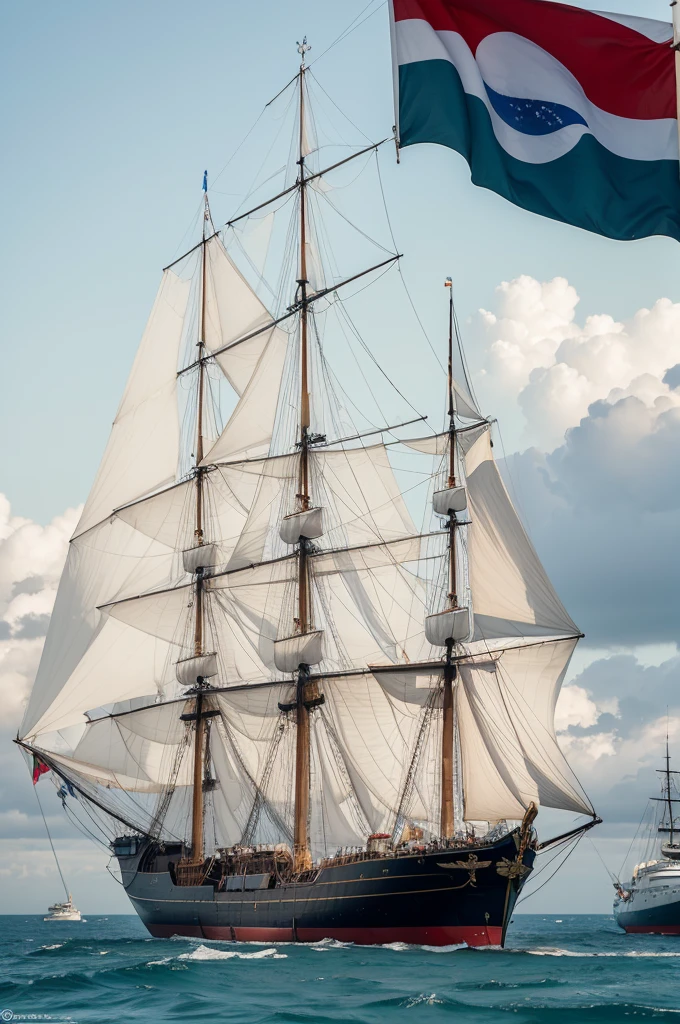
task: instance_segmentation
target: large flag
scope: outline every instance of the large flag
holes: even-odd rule
[[[419,143],[437,143],[460,152],[469,163],[474,184],[493,190],[524,209],[616,239],[633,239],[662,233],[680,240],[680,184],[675,67],[672,25],[627,15],[595,13],[548,0],[391,0],[399,144],[403,147]]]

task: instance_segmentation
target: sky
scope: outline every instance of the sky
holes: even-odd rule
[[[0,324],[4,365],[0,381],[0,493],[0,685],[5,713],[0,734],[0,911],[41,912],[59,893],[32,786],[19,753],[11,743],[38,660],[70,531],[92,482],[162,268],[195,240],[202,170],[209,169],[214,220],[223,223],[243,200],[272,132],[281,128],[281,104],[262,109],[297,71],[296,40],[308,35],[319,102],[352,143],[385,138],[393,123],[389,38],[385,5],[221,4],[206,0],[198,10],[178,3],[55,4],[29,1],[2,7],[3,136],[1,269],[4,291]],[[389,144],[380,153],[380,170],[405,281],[431,343],[445,345],[444,277],[451,275],[472,374],[484,411],[499,417],[503,472],[536,546],[569,611],[586,633],[557,709],[561,741],[599,812],[607,819],[593,839],[612,870],[617,870],[650,794],[667,722],[680,757],[680,714],[677,610],[680,483],[680,332],[680,250],[670,238],[618,243],[532,216],[471,185],[467,167],[458,154],[426,145],[405,150],[398,167]],[[356,299],[363,334],[420,411],[437,416],[441,391],[437,365],[417,323],[392,307],[390,293],[377,290],[377,300]],[[105,870],[106,857],[65,823],[52,788],[43,782],[39,789],[78,902],[86,912],[128,912],[126,897]],[[609,910],[611,886],[589,839],[583,841],[560,875],[525,906],[526,911]],[[668,6],[660,0],[610,0],[609,9],[668,20]],[[368,19],[333,46],[355,17]],[[376,229],[389,247],[389,233],[376,216]],[[338,118],[326,92],[350,120]],[[259,116],[256,130],[229,160]]]

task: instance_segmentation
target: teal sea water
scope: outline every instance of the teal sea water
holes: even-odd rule
[[[680,1020],[680,938],[623,935],[609,916],[515,916],[506,949],[431,948],[399,944],[369,948],[329,942],[298,946],[151,939],[135,916],[89,917],[85,923],[44,923],[40,917],[0,916],[0,1020],[46,1020],[93,1024],[113,1022],[243,1022],[249,1024],[374,1024],[381,1022],[483,1024],[507,1020],[523,1024],[596,1024],[637,1020]]]

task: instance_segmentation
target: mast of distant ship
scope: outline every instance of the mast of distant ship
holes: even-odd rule
[[[198,374],[196,450],[195,459],[195,476],[196,482],[195,531],[196,543],[199,547],[204,542],[203,519],[203,487],[204,469],[201,465],[204,453],[204,427],[203,422],[205,379],[205,323],[206,293],[206,229],[210,219],[206,170],[203,181],[204,199],[201,257],[201,297],[199,319],[199,339],[197,343],[199,359]],[[196,864],[203,862],[204,852],[203,821],[204,808],[203,781],[205,746],[205,717],[203,711],[203,683],[199,681],[195,701],[195,722],[192,813],[192,861]],[[197,658],[203,654],[204,634],[203,569],[199,567],[196,574],[194,637],[194,654]]]
[[[673,823],[673,802],[671,794],[670,763],[668,733],[667,731],[666,742],[666,792],[669,815],[669,840],[671,847],[673,844],[673,836],[674,832]]]
[[[441,770],[441,836],[447,838],[454,834],[454,707],[453,687],[456,671],[452,658],[454,640],[448,640],[446,647],[446,661],[443,688],[443,704]],[[453,294],[451,278],[447,278],[445,285],[449,290],[448,383],[449,451],[449,461],[448,488],[456,486],[456,444],[455,411],[453,387]],[[456,513],[449,512],[449,533],[448,602],[451,609],[458,608],[456,552]]]
[[[305,55],[311,48],[304,37],[298,48],[301,58],[299,76],[299,215],[300,253],[299,258],[298,299],[300,306],[300,432],[299,437],[300,459],[298,500],[300,510],[305,511],[310,507],[308,454],[310,417],[308,370],[307,228],[307,207],[305,169],[305,94],[304,89]],[[306,704],[308,675],[307,666],[301,665],[298,672],[296,700],[296,757],[295,780],[294,841],[295,871],[307,870],[312,865],[308,837],[308,826],[310,791],[310,711]],[[307,633],[310,627],[309,582],[306,539],[300,536],[298,556],[298,611],[296,629],[301,635]]]

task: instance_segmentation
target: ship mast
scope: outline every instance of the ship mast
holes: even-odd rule
[[[446,645],[446,660],[443,687],[442,741],[441,762],[441,834],[445,839],[454,835],[454,684],[456,669],[452,659],[454,641],[450,639]],[[448,379],[449,459],[448,488],[456,487],[456,444],[455,411],[453,388],[453,292],[451,278],[447,278],[445,285],[449,290]],[[448,602],[451,609],[458,608],[456,552],[456,515],[451,511],[449,518]]]
[[[300,252],[299,258],[298,299],[300,306],[300,430],[299,437],[300,459],[298,500],[300,511],[309,509],[309,431],[310,421],[308,367],[307,232],[307,202],[304,154],[305,146],[305,102],[304,79],[306,69],[305,54],[310,48],[305,37],[298,47],[301,58],[299,81],[299,230]],[[296,700],[296,751],[294,829],[294,871],[301,872],[311,867],[311,855],[308,838],[308,824],[310,797],[310,711],[306,703],[308,675],[307,666],[301,665],[298,672]],[[298,611],[296,629],[299,634],[306,634],[310,628],[309,581],[307,558],[307,540],[300,536],[298,556]]]
[[[668,733],[667,731],[666,742],[666,753],[665,757],[666,763],[666,767],[665,771],[666,777],[666,792],[669,815],[669,842],[672,847],[673,843],[674,830],[673,825],[673,801],[671,793],[670,763]]]
[[[204,470],[201,464],[204,453],[204,424],[205,360],[206,250],[207,228],[210,221],[210,212],[207,191],[207,171],[203,180],[204,200],[201,257],[201,297],[199,319],[199,339],[197,343],[199,360],[198,379],[195,473],[196,484],[195,529],[196,542],[199,547],[204,542],[203,519],[203,496]],[[203,710],[203,683],[199,681],[195,702],[195,721],[192,812],[192,862],[199,865],[204,859],[203,817],[204,813],[203,780],[205,749],[205,716]],[[194,637],[194,656],[203,656],[204,636],[203,568],[199,567],[196,574]]]

